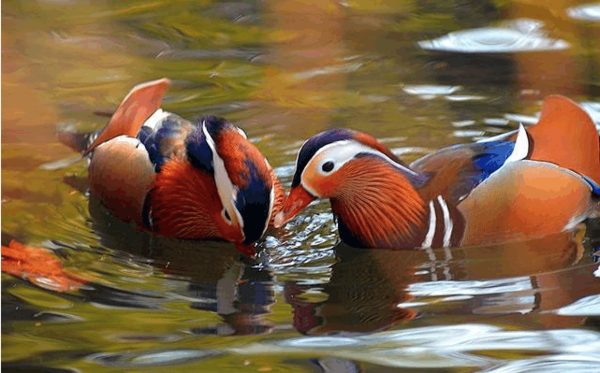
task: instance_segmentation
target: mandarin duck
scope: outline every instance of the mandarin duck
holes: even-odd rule
[[[260,151],[248,140],[244,132],[225,119],[213,116],[204,116],[192,123],[175,114],[164,111],[160,108],[163,96],[170,84],[169,79],[160,79],[135,86],[119,106],[104,129],[97,133],[88,134],[58,133],[59,140],[90,157],[88,172],[91,194],[119,219],[136,223],[138,227],[165,236],[182,239],[213,239],[234,242],[238,250],[251,256],[255,254],[252,244],[263,236],[283,202],[284,192],[274,171]]]
[[[527,130],[522,126],[516,131],[480,142],[453,146],[430,154],[408,165],[399,160],[392,152],[370,135],[347,129],[332,129],[316,135],[304,143],[299,152],[290,192],[281,211],[276,217],[275,226],[282,226],[316,198],[328,198],[337,223],[340,239],[353,246],[377,248],[400,248],[486,245],[525,240],[570,229],[599,211],[600,191],[600,164],[598,132],[590,118],[577,104],[562,96],[550,96],[545,101],[539,122]]]

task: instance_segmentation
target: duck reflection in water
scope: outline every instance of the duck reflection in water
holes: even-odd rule
[[[335,248],[338,262],[333,265],[329,282],[323,285],[305,284],[289,281],[284,284],[285,300],[294,308],[293,324],[299,332],[309,335],[322,335],[344,333],[363,333],[403,327],[403,322],[412,320],[410,325],[417,326],[432,316],[447,315],[451,323],[468,322],[473,315],[483,315],[524,318],[545,328],[574,326],[586,321],[584,317],[564,317],[557,310],[587,296],[598,293],[598,279],[592,274],[598,267],[594,263],[593,246],[599,246],[592,237],[598,237],[597,222],[592,220],[588,227],[581,225],[573,232],[566,232],[530,241],[486,247],[473,247],[430,250],[367,250],[353,248],[342,243]]]
[[[421,303],[419,310],[425,313],[452,315],[453,321],[468,320],[470,315],[514,315],[519,318],[525,318],[546,327],[577,325],[582,319],[557,316],[557,310],[587,296],[598,293],[598,279],[593,276],[594,268],[591,237],[597,236],[592,227],[581,224],[572,232],[564,232],[529,241],[485,247],[455,248],[451,250],[438,250],[427,253],[429,260],[424,260],[419,269],[424,272],[419,281],[409,286],[410,293]]]
[[[412,300],[406,288],[410,283],[415,281],[414,272],[416,261],[411,260],[410,256],[398,255],[398,251],[356,249],[342,243],[335,248],[339,261],[333,265],[330,281],[322,287],[322,291],[327,296],[327,300],[314,300],[312,289],[315,285],[304,285],[289,281],[284,284],[285,299],[294,309],[294,327],[303,334],[316,335],[340,332],[369,332],[385,330],[398,323],[413,319],[417,313],[411,309],[399,308],[398,304]]]
[[[177,288],[178,296],[191,299],[190,307],[197,310],[213,312],[221,317],[224,324],[194,328],[190,332],[197,334],[235,335],[258,334],[271,332],[272,326],[264,317],[271,312],[270,307],[275,303],[273,277],[271,271],[259,267],[258,262],[239,253],[233,243],[213,241],[191,241],[172,239],[138,231],[134,226],[117,219],[95,198],[90,197],[89,207],[93,228],[100,237],[103,246],[111,249],[149,259],[153,266],[179,281],[188,282],[185,289]]]

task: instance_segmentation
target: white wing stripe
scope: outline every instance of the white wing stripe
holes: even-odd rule
[[[442,210],[444,221],[444,230],[443,247],[449,247],[452,234],[453,226],[453,222],[450,216],[450,213],[447,205],[442,197],[443,196],[438,195],[437,200]]]
[[[204,122],[202,129],[212,153],[213,157],[214,176],[218,191],[223,207],[228,210],[230,214],[235,213],[239,221],[242,234],[243,234],[243,229],[244,223],[241,215],[235,206],[235,202],[237,195],[237,188],[234,187],[229,177],[223,161],[216,150],[216,145],[213,139],[210,135]]]
[[[520,124],[517,137],[513,151],[510,156],[506,159],[505,164],[511,162],[522,160],[526,157],[529,151],[529,140],[528,135],[525,129],[522,124]]]
[[[433,201],[430,201],[429,204],[430,216],[429,223],[429,227],[424,240],[422,244],[422,248],[430,248],[432,244],[436,229],[436,218],[435,209],[433,203]]]

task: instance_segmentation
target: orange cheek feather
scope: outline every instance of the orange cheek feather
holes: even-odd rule
[[[418,230],[424,223],[426,211],[424,202],[417,192],[407,179],[385,161],[368,158],[361,158],[348,163],[341,168],[334,177],[344,182],[335,183],[336,187],[331,190],[331,196],[332,210],[363,245],[369,247],[387,247],[391,248],[406,247],[413,247],[418,234]],[[333,183],[333,177],[323,183]]]
[[[151,200],[153,228],[156,232],[162,235],[186,239],[223,239],[233,242],[243,242],[241,230],[237,227],[226,223],[221,214],[223,208],[212,176],[197,169],[188,163],[178,159],[174,159],[166,163],[158,175],[150,196]]]
[[[329,176],[325,176],[319,173],[312,168],[310,169],[306,169],[304,174],[303,180],[306,186],[316,193],[317,193],[319,198],[327,198],[332,197],[332,195],[341,182],[339,175],[337,178],[335,173]]]
[[[333,196],[336,190],[339,185],[339,181],[333,174],[332,176],[324,177],[322,176],[317,178],[313,184],[322,196],[327,198]]]

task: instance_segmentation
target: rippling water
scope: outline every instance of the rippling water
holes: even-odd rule
[[[67,272],[60,277],[2,274],[2,367],[8,370],[70,372],[111,371],[209,371],[378,372],[403,371],[518,372],[597,372],[600,366],[600,270],[599,266],[600,222],[596,220],[564,233],[511,245],[412,251],[358,250],[340,244],[327,201],[314,203],[283,229],[270,233],[260,245],[263,250],[256,261],[241,258],[229,244],[188,242],[149,236],[115,220],[87,194],[86,166],[54,138],[55,125],[69,125],[82,130],[99,129],[133,84],[165,76],[175,81],[164,102],[165,109],[192,118],[203,113],[221,114],[241,126],[269,160],[286,186],[291,182],[296,154],[305,138],[329,127],[349,127],[372,133],[408,163],[444,146],[488,138],[537,121],[543,97],[556,92],[578,101],[600,128],[600,34],[598,4],[563,2],[440,1],[322,2],[132,1],[119,2],[42,0],[35,2],[4,1],[2,5],[2,244],[14,239],[46,254]]]

